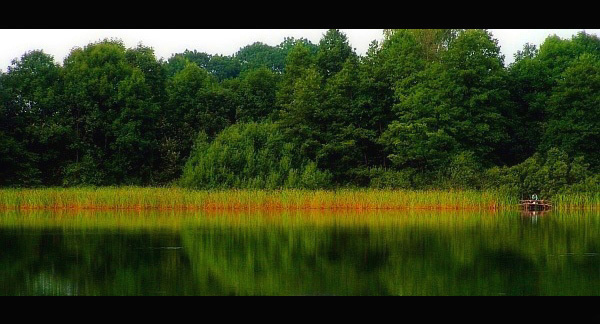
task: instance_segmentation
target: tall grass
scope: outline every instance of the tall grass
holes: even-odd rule
[[[598,209],[600,206],[600,192],[596,191],[597,192],[582,193],[578,193],[558,194],[553,197],[552,202],[554,208],[563,209]]]
[[[288,209],[354,209],[358,210],[389,209],[502,209],[517,208],[518,197],[501,191],[485,190],[481,191],[471,190],[424,190],[349,189],[335,190],[299,190],[295,189],[275,190],[194,190],[178,188],[124,187],[102,187],[100,188],[56,188],[34,189],[0,189],[0,208],[7,209],[163,209],[173,210],[194,209],[202,210],[221,209],[235,210]],[[555,209],[590,209],[600,207],[600,192],[588,194],[559,194],[552,198]]]
[[[423,191],[409,190],[361,189],[324,190],[298,190],[294,189],[278,190],[195,190],[177,188],[123,187],[103,187],[99,188],[56,188],[34,189],[0,189],[0,208],[7,209],[166,209],[174,210],[183,209],[242,209],[246,210],[275,209],[353,209],[360,210],[383,209],[499,209],[514,208],[518,202],[518,198],[498,191],[453,190],[429,190]],[[588,202],[589,197],[578,197],[577,199],[561,198],[559,205],[565,202],[565,206],[572,207]],[[597,195],[593,201],[599,206],[600,200]]]

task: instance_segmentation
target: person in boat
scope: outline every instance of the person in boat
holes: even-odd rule
[[[537,194],[533,194],[531,198],[533,200],[539,200]]]

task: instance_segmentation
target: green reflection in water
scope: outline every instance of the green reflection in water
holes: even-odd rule
[[[0,211],[0,295],[503,295],[600,295],[600,214],[596,212],[552,213],[534,216],[511,212],[496,213],[480,212],[280,212],[262,213],[200,212],[39,212]]]

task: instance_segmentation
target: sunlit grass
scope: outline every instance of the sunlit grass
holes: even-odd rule
[[[591,193],[580,193],[558,194],[553,197],[552,201],[553,205],[557,208],[564,209],[581,208],[592,209],[600,207],[600,192],[595,192]]]
[[[203,210],[222,209],[226,210],[301,209],[322,209],[326,210],[341,209],[366,210],[387,209],[468,209],[491,210],[517,208],[518,198],[500,191],[456,190],[429,190],[423,191],[411,190],[358,189],[324,190],[194,190],[178,188],[126,187],[101,187],[99,188],[55,188],[33,189],[0,189],[0,208],[9,209],[124,209],[143,210],[152,209],[175,210],[192,209]],[[600,195],[596,193],[591,195],[557,195],[554,201],[555,208],[565,209],[600,206]]]

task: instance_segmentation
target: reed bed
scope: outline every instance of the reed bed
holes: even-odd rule
[[[123,209],[144,210],[153,209],[176,210],[252,210],[279,209],[289,210],[308,209],[323,209],[327,210],[340,209],[369,210],[386,209],[468,209],[491,210],[513,208],[518,204],[517,198],[495,191],[445,190],[429,190],[425,191],[409,190],[359,189],[325,190],[193,190],[172,187],[166,188],[136,187],[101,187],[99,188],[55,188],[33,189],[0,189],[0,208],[7,209],[105,209],[118,210]],[[576,206],[577,200],[566,200],[569,206]]]
[[[552,200],[553,208],[568,210],[569,209],[596,209],[600,208],[600,192],[590,192],[588,193],[580,193],[558,194],[554,196]]]
[[[518,205],[518,197],[501,191],[485,190],[427,190],[423,191],[413,190],[357,189],[325,190],[194,190],[172,187],[101,187],[97,188],[54,188],[32,189],[0,189],[0,209],[86,209],[127,210],[148,210],[152,209],[169,210],[276,210],[320,209],[325,210],[345,209],[360,210],[410,209],[457,209],[490,210],[515,209]],[[589,193],[559,194],[553,197],[552,201],[555,209],[597,209],[600,205],[600,193]]]

